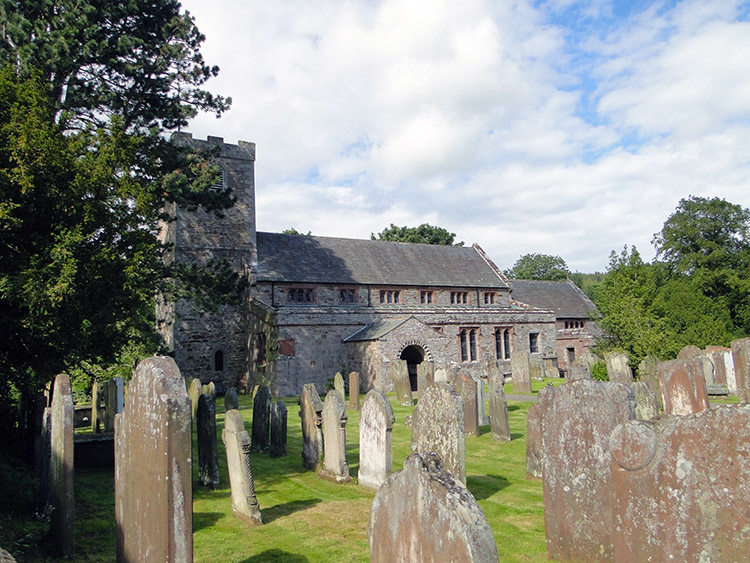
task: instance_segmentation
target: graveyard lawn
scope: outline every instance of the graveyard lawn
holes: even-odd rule
[[[283,400],[288,409],[288,456],[273,459],[266,453],[252,453],[252,461],[256,492],[262,514],[263,526],[252,527],[232,515],[226,457],[221,437],[224,421],[223,401],[217,401],[217,421],[220,479],[219,487],[212,491],[199,485],[197,462],[193,464],[193,499],[194,561],[210,563],[288,561],[292,562],[369,561],[369,548],[366,532],[373,492],[355,485],[358,468],[359,411],[347,409],[347,458],[353,483],[335,484],[302,467],[302,437],[296,397]],[[532,403],[509,401],[511,443],[493,442],[489,424],[480,428],[480,436],[466,436],[467,484],[487,517],[502,561],[547,561],[541,481],[525,479],[526,414]],[[111,471],[76,471],[76,561],[112,561],[115,551],[114,498]],[[395,394],[388,394],[396,419],[393,429],[393,470],[400,470],[410,450],[411,429],[404,424],[414,408],[399,405]],[[238,405],[247,429],[251,431],[252,397],[241,394]],[[534,394],[548,382],[534,381]],[[198,460],[194,432],[193,459]],[[547,380],[557,384],[563,380]]]

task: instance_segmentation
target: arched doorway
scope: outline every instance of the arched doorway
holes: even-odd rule
[[[408,372],[412,391],[417,391],[417,365],[423,362],[425,357],[425,352],[422,347],[415,345],[409,345],[401,352],[400,359],[407,362]]]

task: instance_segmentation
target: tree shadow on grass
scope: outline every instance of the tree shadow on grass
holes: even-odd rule
[[[516,405],[508,405],[508,410],[509,412],[512,411],[520,410],[520,407]]]
[[[305,563],[310,560],[304,556],[283,551],[276,548],[274,549],[270,549],[242,561],[241,563],[266,563],[270,562],[299,563]]]
[[[288,515],[300,510],[304,510],[321,502],[321,499],[307,499],[303,500],[293,501],[276,505],[268,508],[262,508],[262,518],[265,525],[277,519]]]
[[[511,440],[516,440],[525,437],[525,434],[521,433],[511,433]]]
[[[510,481],[502,476],[493,475],[479,476],[473,475],[467,477],[467,487],[472,493],[477,500],[482,500],[488,498],[498,491],[510,486]]]
[[[214,526],[218,520],[224,517],[225,513],[215,512],[193,512],[193,532]]]

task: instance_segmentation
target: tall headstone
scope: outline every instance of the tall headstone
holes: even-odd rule
[[[532,393],[531,381],[529,369],[529,356],[527,352],[523,350],[513,350],[510,355],[513,390],[514,393],[528,394]]]
[[[392,430],[395,419],[390,402],[385,394],[377,390],[370,390],[366,396],[362,406],[359,424],[360,437],[359,442],[359,461],[358,484],[367,488],[376,489],[385,481],[392,471]]]
[[[215,401],[217,395],[215,382],[211,381],[207,384],[202,386],[201,391],[202,393],[211,396]]]
[[[617,530],[614,548],[615,561],[746,561],[750,552],[750,530],[748,526],[748,508],[750,501],[750,406],[722,405],[697,414],[680,417],[665,416],[653,422],[629,422],[617,427],[610,437],[612,478],[615,497],[614,522]]]
[[[462,483],[466,483],[466,453],[464,423],[464,412],[461,398],[450,385],[442,383],[435,383],[426,390],[413,412],[412,425],[412,451],[421,453],[432,452],[437,454],[443,460],[444,468]]]
[[[74,493],[74,408],[70,378],[65,373],[55,377],[50,415],[50,434],[51,454],[49,468],[49,502],[53,509],[51,517],[51,527],[50,532],[57,554],[65,558],[71,558],[74,553],[75,498]]]
[[[224,398],[224,402],[225,412],[228,412],[230,410],[237,410],[239,405],[238,400],[238,396],[237,391],[235,387],[229,387],[226,392]]]
[[[729,387],[729,383],[727,377],[727,364],[725,359],[727,356],[731,357],[731,349],[718,347],[710,350],[707,349],[707,354],[714,367],[714,372],[715,384]],[[731,388],[729,392],[735,392]]]
[[[346,459],[346,426],[348,419],[344,399],[338,391],[332,389],[328,393],[323,404],[322,416],[323,420],[323,466],[320,474],[339,483],[351,481],[348,465]]]
[[[37,473],[39,484],[39,495],[40,505],[44,506],[49,503],[50,477],[51,447],[51,422],[52,418],[51,407],[44,407],[42,416],[40,444]]]
[[[461,396],[464,418],[464,430],[466,435],[479,436],[479,425],[477,407],[477,386],[475,381],[467,370],[462,370],[453,378],[452,385],[457,393]]]
[[[349,376],[349,399],[348,408],[354,410],[360,410],[359,381],[359,372],[350,372],[348,378]]]
[[[346,394],[344,380],[342,374],[339,372],[337,372],[334,377],[334,387],[341,395],[346,400]]]
[[[540,392],[545,404],[542,415],[542,465],[547,553],[550,558],[559,560],[610,561],[613,556],[614,529],[612,513],[614,501],[612,490],[609,445],[609,435],[618,425],[633,419],[635,415],[633,392],[627,385],[591,380],[578,380],[556,388],[548,387]]]
[[[633,382],[633,376],[632,371],[629,365],[629,360],[628,355],[620,352],[610,352],[605,354],[605,361],[610,382],[628,384]]]
[[[376,563],[387,563],[421,561],[443,562],[456,561],[494,562],[499,560],[496,544],[488,522],[475,498],[462,482],[444,469],[442,460],[438,456],[428,453],[419,453],[408,456],[403,469],[390,477],[378,490],[372,503],[368,528],[368,538],[371,549],[371,562]]]
[[[318,469],[323,453],[322,416],[323,404],[313,383],[304,384],[299,400],[301,425],[303,441],[302,461],[305,468],[314,470]]]
[[[645,382],[637,381],[630,385],[634,392],[634,396],[636,405],[635,410],[636,419],[645,421],[655,418],[659,415],[659,403],[656,395]]]
[[[417,365],[417,395],[419,398],[429,385],[435,382],[435,363],[424,361]]]
[[[209,395],[201,394],[198,400],[197,419],[197,443],[199,467],[199,480],[205,487],[216,488],[219,484],[219,476],[217,434],[215,411],[215,400]]]
[[[91,396],[91,429],[93,433],[97,433],[101,432],[101,407],[102,389],[101,382],[95,380],[92,385]]]
[[[110,432],[114,431],[114,421],[116,414],[122,411],[124,404],[124,380],[120,377],[113,377],[107,382],[105,400],[105,431]]]
[[[738,339],[731,342],[732,359],[733,363],[736,389],[739,403],[750,403],[750,338]]]
[[[191,402],[185,388],[185,383],[173,359],[168,357],[151,357],[140,362],[130,383],[126,406],[117,417],[115,427],[115,510],[117,526],[117,560],[122,562],[137,561],[192,561],[193,553],[192,530],[191,435]]]
[[[663,410],[663,406],[661,396],[661,389],[658,374],[658,364],[661,362],[656,358],[652,356],[647,356],[639,363],[638,370],[638,381],[645,383],[655,395],[657,399],[659,411]]]
[[[190,386],[188,391],[191,402],[191,408],[192,420],[195,421],[196,419],[198,403],[198,399],[202,393],[202,385],[199,379],[196,378],[191,380]]]
[[[413,400],[410,380],[409,378],[407,362],[403,360],[396,360],[390,363],[390,367],[391,375],[393,380],[398,402],[402,405],[409,406],[413,405]]]
[[[233,409],[226,412],[222,438],[225,445],[231,492],[231,504],[233,514],[243,520],[253,525],[262,523],[260,507],[255,492],[250,453],[251,445],[250,437],[244,427],[244,423],[239,411]]]
[[[511,440],[509,425],[508,409],[504,391],[504,376],[498,371],[493,374],[489,381],[489,403],[491,431],[493,440],[501,442],[506,442]]]
[[[265,452],[269,450],[270,430],[270,413],[272,398],[268,387],[264,385],[260,385],[253,401],[253,414],[251,439],[252,443],[252,451],[261,452]]]
[[[286,455],[287,451],[287,409],[283,401],[279,400],[271,405],[270,422],[270,438],[269,453],[270,457],[281,457]]]
[[[543,381],[545,374],[544,367],[544,363],[543,359],[535,357],[529,357],[529,376],[531,380]]]
[[[542,412],[542,406],[537,402],[530,406],[527,415],[526,440],[526,478],[542,479],[542,424],[541,420]]]
[[[709,405],[708,393],[705,380],[696,363],[694,360],[675,360],[658,364],[660,384],[665,414],[682,415],[693,414],[708,409]]]
[[[485,391],[484,380],[481,378],[475,380],[476,388],[476,395],[478,419],[479,426],[484,426],[490,424],[489,416],[485,407]]]

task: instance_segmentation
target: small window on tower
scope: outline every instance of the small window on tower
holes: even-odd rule
[[[220,372],[224,370],[224,354],[222,350],[216,350],[214,358],[214,369],[216,372]]]

